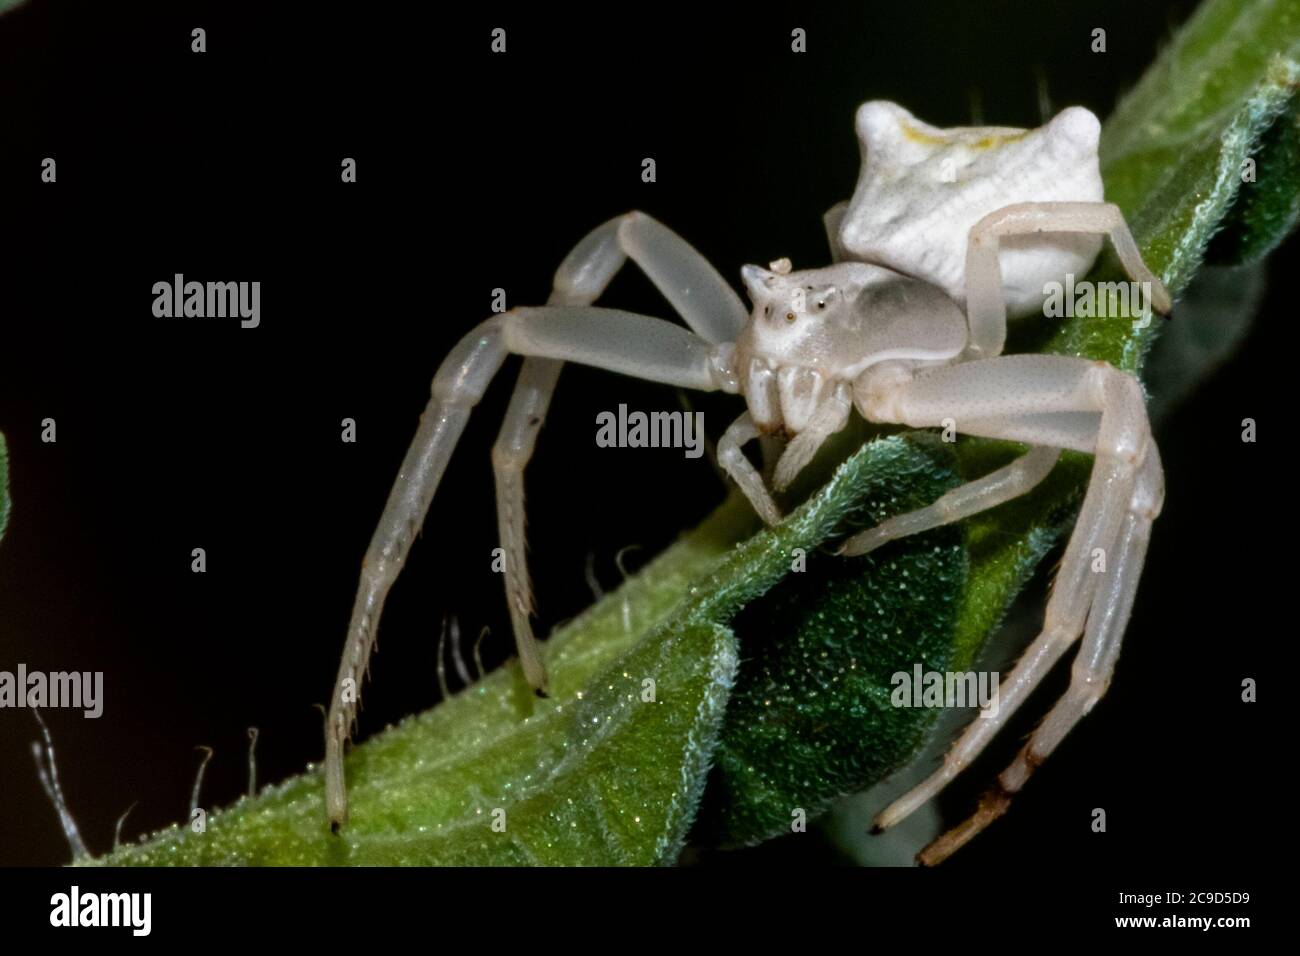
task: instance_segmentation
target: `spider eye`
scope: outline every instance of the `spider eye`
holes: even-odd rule
[[[794,322],[796,318],[795,312],[787,312],[785,317],[787,322]]]
[[[764,313],[765,317],[770,317],[771,313],[771,306],[769,305],[764,308]]]
[[[826,305],[826,300],[819,300],[816,304],[817,309],[820,310],[824,309]]]

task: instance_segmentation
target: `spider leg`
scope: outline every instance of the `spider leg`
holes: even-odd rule
[[[734,375],[725,365],[725,352],[686,329],[658,319],[621,311],[586,307],[550,306],[532,309],[517,309],[482,322],[455,346],[435,375],[431,398],[399,473],[366,555],[326,725],[326,803],[329,820],[335,829],[346,821],[347,801],[342,762],[344,745],[354,725],[360,686],[372,649],[384,601],[402,566],[468,418],[508,353],[560,361],[573,361],[669,385],[706,390],[734,387]]]
[[[768,526],[774,526],[780,522],[781,514],[765,485],[758,471],[742,452],[743,445],[761,435],[748,409],[730,425],[719,440],[717,450],[719,464],[747,498],[755,510]]]
[[[981,800],[976,813],[942,835],[922,850],[918,860],[924,865],[936,865],[958,850],[1007,810],[1012,796],[1022,788],[1034,769],[1046,759],[1065,736],[1094,706],[1109,686],[1145,558],[1152,522],[1159,510],[1163,492],[1163,480],[1158,456],[1153,445],[1143,465],[1116,549],[1090,609],[1084,639],[1072,667],[1071,682],[1064,696],[1056,703],[1011,764]]]
[[[1088,627],[1071,690],[1019,759],[1004,775],[1005,790],[985,801],[971,823],[938,841],[935,852],[922,858],[935,863],[1004,812],[1010,793],[1022,785],[1030,767],[1045,755],[1106,688],[1097,675],[1107,674],[1117,652],[1144,555],[1145,534],[1160,505],[1160,469],[1138,381],[1104,363],[1060,356],[1015,355],[920,371],[909,382],[894,378],[890,387],[872,389],[870,380],[861,383],[859,401],[869,419],[929,428],[952,416],[964,433],[1094,453],[1095,461],[1085,497],[1048,602],[1043,630],[1000,686],[997,713],[972,722],[954,744],[935,774],[887,807],[876,817],[879,828],[891,827],[934,796],[975,759],[1058,660]],[[1098,553],[1104,558],[1104,570],[1096,571]]]
[[[1152,307],[1162,314],[1169,312],[1173,304],[1164,285],[1147,267],[1118,206],[1103,202],[1043,202],[1013,204],[990,213],[972,227],[969,237],[965,264],[967,313],[970,331],[969,355],[974,358],[987,358],[999,355],[1005,343],[1007,318],[1002,276],[998,255],[1000,238],[1037,233],[1074,233],[1108,235],[1123,266],[1131,279],[1149,284]]]
[[[852,410],[851,387],[841,382],[820,405],[803,430],[782,447],[773,437],[760,432],[748,410],[733,422],[718,442],[718,462],[725,472],[734,481],[766,524],[772,526],[780,522],[781,514],[765,484],[763,477],[741,451],[744,444],[756,438],[763,441],[764,464],[770,464],[774,454],[778,455],[773,476],[773,486],[779,490],[786,488],[809,462],[826,439],[843,428],[847,422]]]
[[[838,552],[845,556],[855,556],[868,553],[891,541],[961,520],[994,507],[1027,493],[1048,476],[1059,458],[1060,449],[1051,447],[1033,447],[1022,456],[983,477],[958,486],[943,495],[930,505],[886,519],[879,524],[848,539]]]
[[[851,387],[846,383],[839,383],[817,409],[803,429],[791,439],[778,461],[773,478],[774,487],[778,490],[786,489],[815,455],[817,451],[828,438],[845,427],[852,410]]]
[[[532,590],[526,562],[525,519],[523,473],[533,451],[563,364],[559,360],[531,357],[524,360],[502,427],[491,453],[495,482],[499,539],[504,555],[504,581],[508,607],[521,665],[527,682],[537,693],[546,693],[547,679],[539,645],[533,633],[530,618],[534,611]]]
[[[549,304],[560,306],[591,305],[629,258],[637,264],[697,334],[715,344],[734,341],[748,316],[738,296],[709,263],[684,240],[648,215],[635,212],[606,221],[583,238],[557,269]],[[499,536],[504,555],[504,583],[515,639],[526,680],[538,693],[546,690],[546,672],[531,623],[534,604],[527,566],[523,477],[564,363],[553,359],[532,357],[525,359],[503,425],[492,451],[496,491]]]
[[[762,474],[765,481],[770,483],[777,464],[788,442],[784,436],[778,433],[762,433],[758,436],[760,455],[760,459],[762,463]]]

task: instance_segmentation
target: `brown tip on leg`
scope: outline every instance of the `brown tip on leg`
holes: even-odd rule
[[[526,667],[525,674],[528,683],[532,689],[535,696],[539,699],[549,699],[550,695],[550,683],[548,670],[541,662],[539,657],[536,663],[536,670],[531,674]]]
[[[340,821],[334,820],[330,820],[330,830],[333,835],[336,836],[340,835],[341,825]]]
[[[1010,806],[1011,795],[998,786],[989,790],[981,797],[978,808],[972,816],[935,839],[918,854],[916,860],[919,865],[929,867],[938,865],[960,849],[992,823],[1003,815]]]
[[[886,830],[878,823],[873,823],[869,830],[869,835],[876,836],[883,834]]]

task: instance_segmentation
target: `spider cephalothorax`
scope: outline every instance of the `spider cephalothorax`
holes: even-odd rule
[[[765,270],[753,265],[742,268],[742,278],[754,307],[750,319],[736,341],[734,364],[753,420],[762,431],[781,429],[792,436],[806,429],[817,410],[824,405],[829,387],[852,382],[871,365],[894,359],[941,361],[958,356],[966,342],[966,321],[961,309],[936,287],[875,265],[850,261],[819,269],[792,272],[786,259]],[[912,333],[919,316],[931,327],[922,340]]]

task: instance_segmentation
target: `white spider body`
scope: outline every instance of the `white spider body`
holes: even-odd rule
[[[747,265],[741,273],[754,308],[736,343],[735,362],[753,421],[762,431],[794,435],[806,430],[817,409],[825,403],[827,386],[850,385],[870,366],[890,360],[912,360],[928,363],[952,360],[961,353],[967,342],[966,318],[960,307],[937,287],[876,265],[846,262],[823,269],[784,272],[785,263],[775,263],[782,273]]]
[[[506,594],[524,676],[540,694],[547,683],[540,648],[533,635],[524,533],[523,474],[564,362],[573,361],[674,386],[741,394],[748,408],[717,441],[717,460],[768,524],[782,518],[770,490],[741,447],[764,433],[788,438],[771,483],[785,489],[829,436],[844,428],[854,407],[869,421],[947,430],[1028,444],[1028,452],[1008,465],[952,490],[927,507],[891,518],[845,542],[841,554],[861,555],[900,537],[963,519],[1025,493],[1049,474],[1063,448],[1094,453],[1093,475],[1048,601],[1043,630],[999,689],[999,711],[968,726],[934,775],[880,813],[878,825],[890,827],[933,796],[975,758],[1069,646],[1082,639],[1069,687],[971,818],[921,854],[928,863],[944,858],[999,816],[1033,770],[1100,697],[1110,680],[1163,490],[1162,472],[1137,380],[1105,363],[1058,355],[1002,355],[1008,316],[1038,309],[1046,283],[1087,272],[1107,234],[1129,276],[1144,283],[1156,311],[1169,311],[1169,294],[1146,266],[1117,206],[1103,202],[1097,160],[1098,120],[1082,108],[1069,108],[1041,129],[969,128],[942,130],[922,124],[896,104],[870,102],[856,113],[864,159],[854,198],[825,214],[834,265],[795,273],[787,260],[741,270],[753,310],[685,240],[643,213],[619,216],[590,232],[559,266],[548,305],[492,316],[463,337],[434,376],[433,393],[366,554],[326,730],[326,805],[332,826],[344,824],[347,806],[342,758],[383,605],[472,410],[509,354],[525,356],[493,457]],[[690,327],[592,304],[629,258],[643,270]]]
[[[984,217],[1014,203],[1099,202],[1104,199],[1098,156],[1100,125],[1094,114],[1080,107],[1067,108],[1046,125],[1033,131],[998,127],[973,127],[944,130],[923,123],[895,103],[871,101],[858,108],[855,125],[863,154],[858,185],[839,225],[836,241],[840,257],[877,263],[937,285],[961,304],[966,300],[965,261],[970,230]],[[1038,311],[1045,284],[1071,274],[1084,277],[1101,249],[1101,235],[1072,234],[1016,236],[1001,244],[1002,282],[1010,319]]]

